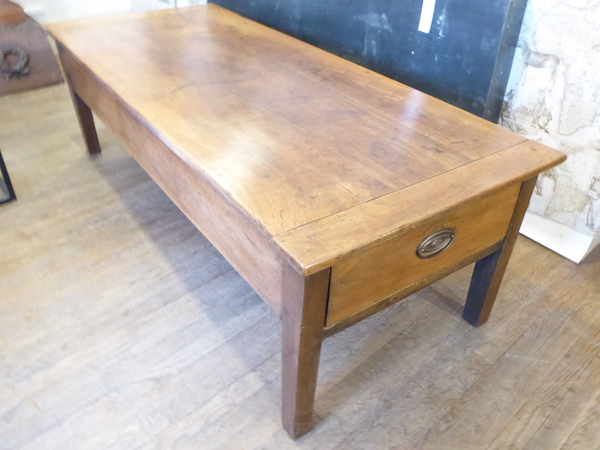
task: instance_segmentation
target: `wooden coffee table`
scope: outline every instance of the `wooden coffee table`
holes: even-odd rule
[[[477,261],[463,317],[476,327],[487,321],[538,174],[564,161],[566,156],[378,74],[211,4],[192,8],[82,20],[50,25],[49,30],[56,40],[89,153],[100,153],[91,110],[95,112],[154,180],[283,320],[283,425],[294,439],[310,430],[320,351],[322,340],[460,268]]]

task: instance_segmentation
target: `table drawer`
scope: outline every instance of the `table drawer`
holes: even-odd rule
[[[326,324],[327,328],[340,322],[430,276],[464,260],[502,240],[507,232],[521,187],[519,183],[496,193],[449,210],[405,231],[400,236],[336,264],[332,268],[330,293]],[[432,239],[422,250],[422,257],[417,254],[420,244],[427,244],[427,238],[440,231],[448,230],[438,239]],[[435,250],[442,250],[450,242],[449,246],[437,255]],[[427,250],[433,250],[434,255],[427,254]]]

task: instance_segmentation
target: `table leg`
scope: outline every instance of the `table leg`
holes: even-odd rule
[[[282,425],[294,440],[313,428],[313,409],[321,347],[324,334],[325,317],[330,278],[330,268],[307,277],[300,275],[288,265],[284,272],[282,354]]]
[[[101,148],[99,142],[92,112],[86,103],[80,98],[78,94],[72,91],[72,97],[79,123],[89,155],[101,154]]]
[[[535,177],[523,182],[521,189],[507,234],[499,250],[483,258],[476,263],[469,290],[463,314],[463,318],[474,326],[480,326],[487,322],[494,303],[514,246],[537,179]]]
[[[61,45],[57,45],[60,58],[67,83],[68,84],[75,110],[82,134],[83,135],[87,150],[90,155],[96,155],[101,153],[101,149],[98,138],[93,116],[91,109],[76,92],[73,87],[69,74],[62,58],[63,53],[65,51]]]

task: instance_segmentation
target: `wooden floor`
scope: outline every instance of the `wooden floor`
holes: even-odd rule
[[[280,425],[280,321],[106,131],[99,129],[104,154],[95,160],[87,157],[64,86],[0,98],[0,145],[20,200],[0,207],[0,449],[421,449],[591,449],[600,447],[600,251],[596,251],[579,267],[521,236],[490,322],[476,330],[460,318],[471,268],[462,271],[324,342],[316,406],[319,423],[313,432],[292,443]]]

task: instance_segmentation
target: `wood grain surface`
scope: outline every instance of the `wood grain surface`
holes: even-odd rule
[[[335,266],[335,283],[327,325],[332,326],[380,300],[419,281],[413,275],[400,282],[389,280],[359,301],[357,297],[378,283],[366,282],[350,296],[343,273],[356,255],[426,224],[443,222],[448,210],[472,210],[481,201],[565,159],[563,155],[348,62],[212,5],[182,10],[67,22],[48,26],[56,39],[89,153],[96,154],[100,151],[89,108],[93,109],[142,166],[276,312],[281,314],[284,259],[304,276]],[[472,240],[462,259],[485,250],[503,237],[503,230],[483,242]],[[510,211],[498,209],[495,222],[505,224]],[[443,269],[440,264],[426,268],[423,279]],[[470,216],[471,227],[490,227]],[[409,258],[389,268],[408,264]],[[460,127],[462,139],[455,132]]]
[[[85,67],[67,50],[59,46],[63,67],[75,92],[74,99],[81,97],[85,103],[82,108],[84,115],[78,115],[82,129],[93,120],[87,106],[92,108],[126,147],[131,154],[161,188],[226,258],[277,314],[281,316],[281,300],[283,269],[283,261],[269,241],[269,236],[261,226],[250,221],[214,187],[183,161],[155,135],[152,127],[148,127],[129,107]],[[92,153],[99,151],[95,146],[93,133],[85,139],[92,142]]]
[[[88,158],[66,87],[56,87],[0,98],[0,145],[20,199],[0,207],[0,447],[9,450],[53,449],[227,449],[267,450],[462,449],[594,449],[600,445],[600,377],[598,371],[600,332],[600,252],[595,251],[579,266],[519,236],[493,314],[485,326],[475,329],[460,318],[473,266],[467,267],[323,342],[315,408],[318,426],[293,444],[280,421],[281,322],[100,123],[99,138],[104,151],[100,158]]]
[[[101,148],[98,140],[97,133],[92,111],[89,107],[81,98],[77,93],[71,91],[72,99],[80,127],[86,146],[87,150],[90,155],[96,155],[101,153]],[[68,57],[62,52],[64,57]]]
[[[402,300],[407,297],[454,272],[474,263],[481,259],[486,257],[501,248],[502,242],[497,243],[455,263],[422,278],[418,281],[405,287],[392,295],[379,300],[371,304],[342,320],[326,327],[324,336],[328,337],[340,332],[349,327],[354,325],[363,320]]]
[[[408,291],[484,255],[505,236],[521,181],[563,161],[565,156],[486,122],[348,62],[213,5],[189,9],[68,22],[48,26],[56,42],[89,154],[99,154],[100,148],[91,113],[95,111],[151,177],[267,303],[283,318],[283,426],[294,440],[311,429],[321,345],[325,327],[348,322],[395,293]],[[456,245],[432,262],[415,262],[414,248],[423,238],[440,226],[456,228]],[[488,294],[470,295],[470,307],[485,299],[482,310],[488,312],[503,274],[504,264],[499,264]],[[333,235],[322,248],[314,246],[328,233]],[[324,233],[305,235],[306,228],[316,226]],[[508,260],[512,244],[505,240],[504,260]],[[330,222],[341,217],[346,225],[339,228]],[[373,217],[382,219],[373,226]]]
[[[564,160],[565,155],[533,141],[527,141],[521,144],[415,185],[275,236],[274,240],[288,256],[291,263],[296,265],[298,271],[309,274],[334,264],[342,259],[393,239],[404,232],[406,227],[412,227],[445,214],[447,210],[479,199],[492,193],[535,176],[542,168],[547,169]]]
[[[305,278],[287,265],[284,270],[284,282],[282,324],[282,423],[289,435],[295,440],[313,428],[313,411],[321,347],[324,336],[324,328],[330,280],[330,270],[328,269]]]
[[[524,138],[449,105],[302,42],[241,17],[210,3],[208,6],[69,22],[47,26],[54,37],[123,100],[182,160],[220,190],[252,220],[260,223],[272,236],[424,181],[523,142]],[[559,163],[562,156],[550,150],[541,150],[539,165]],[[523,170],[520,160],[513,160],[516,170]]]
[[[490,247],[505,238],[521,186],[517,183],[495,194],[450,210],[441,216],[425,222],[414,228],[407,227],[398,237],[345,260],[333,266],[326,326],[329,327],[350,317],[378,302],[387,298],[411,285]],[[422,259],[417,256],[417,247],[431,233],[446,228],[454,229],[455,238],[447,250],[431,259]]]

